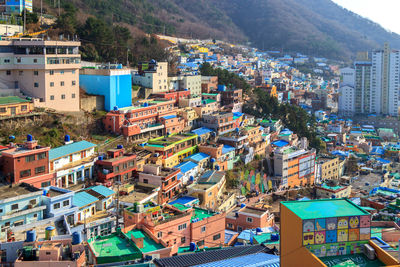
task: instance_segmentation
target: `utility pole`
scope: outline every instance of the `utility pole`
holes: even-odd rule
[[[126,61],[126,65],[129,69],[129,53],[130,49],[128,48],[127,47]]]
[[[115,182],[117,183],[117,192],[116,207],[116,230],[118,229],[119,225],[119,193],[120,181]]]
[[[41,0],[41,7],[40,5],[41,13],[41,20],[40,22],[42,27],[43,23],[43,5],[42,4],[43,0]]]
[[[24,6],[24,20],[23,33],[25,33],[26,29],[26,9]]]
[[[60,0],[58,0],[58,11],[59,15],[58,13],[59,17],[61,13],[60,12]]]

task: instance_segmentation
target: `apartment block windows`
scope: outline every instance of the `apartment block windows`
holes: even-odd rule
[[[74,98],[77,96],[74,94],[72,94],[71,97]]]
[[[11,70],[7,70],[6,73],[6,75],[11,75]]]
[[[54,75],[54,70],[50,70],[49,74],[52,75]]]
[[[20,172],[20,177],[22,178],[23,177],[27,177],[31,175],[31,171],[29,168],[28,170],[24,170]]]
[[[72,81],[72,86],[75,86],[76,85],[76,81]]]
[[[65,94],[62,94],[61,97],[61,99],[65,99]]]
[[[60,203],[57,203],[53,204],[53,206],[54,209],[58,209],[62,206],[61,205]]]
[[[252,223],[253,222],[253,218],[249,217],[247,217],[247,222]]]
[[[35,174],[38,174],[46,172],[45,171],[45,166],[39,166],[41,167],[36,167],[35,170]]]
[[[35,88],[39,87],[39,83],[35,82],[34,85],[34,87],[37,87]]]
[[[60,86],[64,86],[65,84],[64,80],[63,82],[62,80],[60,83]]]
[[[54,87],[54,82],[50,82],[50,87]]]
[[[34,71],[34,76],[38,76],[39,74],[39,72],[38,71]]]
[[[185,223],[183,224],[178,226],[178,231],[180,231],[187,228],[187,224]]]
[[[25,159],[26,162],[31,162],[35,160],[35,155],[28,155],[30,156],[26,156]]]
[[[51,95],[50,98],[50,100],[54,100],[54,95]]]

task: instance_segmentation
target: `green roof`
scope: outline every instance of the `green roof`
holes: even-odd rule
[[[370,267],[387,266],[378,259],[372,260],[372,261],[367,258],[364,254],[349,254],[347,255],[331,256],[325,257],[321,257],[320,260],[324,263],[329,266],[336,267],[358,267],[356,266]],[[331,265],[332,262],[338,263],[335,265]]]
[[[129,259],[141,258],[141,254],[138,248],[130,244],[125,238],[121,237],[116,233],[111,234],[111,235],[99,238],[92,238],[89,242],[97,258],[110,257],[121,257],[125,255],[130,257]],[[117,262],[121,260],[115,260],[117,261],[103,259],[101,262],[103,263],[110,262]]]
[[[320,186],[321,187],[327,189],[336,191],[337,190],[342,189],[343,187],[339,185],[335,186],[329,186],[325,183]]]
[[[194,211],[193,213],[192,220],[198,218],[196,219],[202,220],[206,218],[212,217],[215,213],[211,211],[194,207]]]
[[[25,99],[15,96],[8,96],[6,97],[0,97],[0,105],[11,104],[21,103],[30,102],[29,100]]]
[[[137,236],[144,238],[143,243],[143,248],[139,248],[139,249],[142,253],[146,253],[158,250],[164,248],[164,246],[158,243],[157,243],[152,239],[144,232],[141,230],[135,229],[130,231],[126,234],[129,238],[132,236],[136,237]]]
[[[303,220],[308,219],[326,218],[333,217],[352,216],[369,215],[369,213],[364,210],[350,201],[346,199],[318,199],[320,200],[298,201],[284,201],[280,203],[285,206]]]
[[[279,244],[280,241],[279,240],[273,241],[271,241],[271,234],[274,234],[272,233],[264,233],[257,235],[253,236],[253,237],[257,242],[259,244],[267,243],[268,244]]]
[[[190,209],[190,207],[187,207],[181,204],[177,203],[173,204],[174,207],[181,211],[184,211]]]
[[[216,96],[219,94],[209,93],[202,93],[202,95],[211,96]]]
[[[205,102],[207,104],[213,103],[217,101],[212,99],[211,99],[207,99],[202,101]]]

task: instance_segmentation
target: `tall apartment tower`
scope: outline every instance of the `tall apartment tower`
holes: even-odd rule
[[[26,96],[32,97],[35,107],[40,107],[52,109],[59,111],[79,111],[79,71],[81,64],[79,50],[80,42],[72,41],[50,41],[39,39],[22,38],[20,39],[10,39],[0,40],[0,95],[23,93]],[[13,90],[18,93],[12,93]]]
[[[339,98],[339,111],[343,114],[355,113],[358,114],[366,114],[371,113],[394,116],[398,116],[400,91],[400,85],[399,81],[400,71],[400,51],[390,49],[389,45],[385,43],[383,50],[376,50],[371,52],[371,57],[369,57],[367,52],[357,53],[357,59],[354,63],[354,70],[355,74],[354,81],[354,93],[353,108],[354,112],[347,112],[351,109],[351,100],[347,97],[351,95],[352,90],[351,86],[342,79]],[[349,73],[351,71],[345,70]]]

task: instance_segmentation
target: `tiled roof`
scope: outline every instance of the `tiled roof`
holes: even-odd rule
[[[70,144],[55,148],[51,149],[49,152],[49,160],[53,160],[59,158],[67,156],[71,154],[79,152],[96,146],[96,144],[94,144],[84,140],[84,141],[75,142]]]
[[[179,267],[194,266],[223,260],[240,257],[242,256],[251,255],[263,252],[267,252],[270,250],[262,245],[256,245],[252,246],[248,246],[232,247],[201,252],[183,255],[160,259],[155,259],[154,262],[157,266],[166,267]]]

